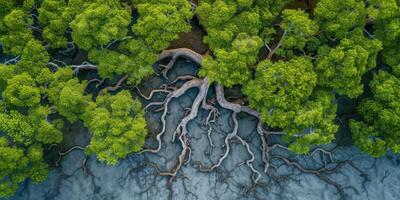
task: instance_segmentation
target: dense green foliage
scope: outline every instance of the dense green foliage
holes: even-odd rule
[[[396,76],[384,71],[381,71],[376,74],[369,85],[373,93],[373,97],[363,100],[358,109],[359,112],[362,116],[363,121],[358,121],[352,120],[350,124],[353,135],[356,145],[360,147],[360,149],[376,157],[384,155],[388,149],[395,153],[400,153],[400,89],[400,73]]]
[[[58,143],[62,141],[62,135],[58,125],[57,121],[53,124],[45,120],[51,112],[49,108],[47,107],[38,106],[38,107],[33,108],[28,111],[29,115],[27,116],[20,113],[16,111],[12,111],[8,114],[4,114],[4,113],[0,115],[0,121],[2,122],[0,126],[0,130],[4,131],[14,142],[22,144],[28,146],[36,142],[47,144]]]
[[[271,25],[272,22],[282,9],[286,3],[290,2],[290,0],[267,1],[251,1],[253,0],[241,1],[207,0],[201,0],[196,10],[201,24],[205,27],[207,34],[204,38],[204,40],[214,52],[214,56],[207,57],[200,71],[200,76],[208,76],[211,81],[216,81],[221,83],[228,87],[238,84],[245,84],[250,78],[250,73],[249,66],[256,64],[259,51],[265,41],[269,41],[271,35],[275,32]]]
[[[318,55],[319,57],[316,67],[319,77],[319,81],[321,85],[332,88],[339,94],[348,96],[354,98],[360,95],[363,91],[363,87],[361,83],[362,76],[368,71],[376,66],[376,55],[381,49],[381,43],[377,40],[370,40],[363,36],[361,30],[357,29],[351,34],[353,34],[349,39],[345,38],[334,48],[332,48],[325,46],[320,47]]]
[[[48,53],[40,42],[36,40],[30,40],[25,46],[21,55],[21,59],[18,63],[16,69],[15,69],[17,73],[20,73],[25,72],[30,74],[31,76],[36,77],[47,64],[50,58],[48,54]]]
[[[38,182],[42,181],[47,178],[47,164],[43,162],[42,158],[43,154],[43,148],[37,145],[33,145],[27,148],[23,148],[11,146],[5,137],[0,137],[0,197],[10,196],[18,189],[19,183],[23,182],[26,178],[30,178],[33,182]]]
[[[86,107],[86,111],[82,118],[85,124],[91,131],[93,135],[88,150],[89,153],[96,153],[99,160],[115,165],[119,159],[124,158],[129,154],[133,152],[138,152],[143,147],[145,136],[147,135],[146,122],[144,118],[144,111],[142,110],[141,103],[137,100],[133,100],[129,92],[127,90],[114,95],[107,94],[97,98],[95,103],[92,103]]]
[[[43,29],[42,37],[49,43],[51,47],[56,48],[66,47],[68,40],[65,34],[69,27],[69,25],[75,18],[79,14],[88,6],[88,1],[82,0],[43,0],[38,10],[39,16],[38,20]]]
[[[136,5],[139,16],[136,23],[131,28],[132,35],[125,37],[115,37],[111,39],[122,39],[119,51],[115,51],[104,49],[98,49],[89,52],[89,59],[99,65],[99,71],[101,76],[110,78],[116,75],[130,74],[128,81],[134,84],[138,84],[146,77],[153,73],[152,65],[157,61],[159,51],[168,47],[171,41],[178,39],[179,33],[183,32],[187,32],[191,29],[188,21],[192,16],[190,4],[185,0],[177,0],[169,1],[165,0],[159,1],[145,1],[133,0]],[[89,28],[87,31],[92,32]]]
[[[130,18],[131,14],[130,9],[122,6],[118,0],[105,0],[101,1],[95,1],[88,6],[82,13],[78,14],[75,18],[70,24],[72,31],[72,37],[79,47],[88,50],[92,48],[101,46],[106,44],[114,39],[119,39],[123,37],[127,34],[128,30],[128,26],[130,22]]]
[[[398,45],[400,42],[400,1],[392,0],[372,0],[367,10],[369,18],[374,21],[374,31],[377,39],[383,42],[383,46],[382,55],[383,59],[388,65],[395,66],[400,64],[400,56],[399,58],[400,50],[400,46]]]
[[[282,35],[281,44],[281,48],[277,50],[277,54],[281,56],[288,57],[293,56],[295,50],[302,50],[305,46],[307,42],[313,38],[317,34],[318,30],[318,26],[316,22],[311,20],[306,12],[299,10],[295,10],[285,9],[282,14],[282,22],[281,27],[284,31],[284,35]]]
[[[216,59],[209,57],[205,60],[201,69],[200,74],[202,76],[209,76],[212,81],[216,81],[228,87],[230,87],[236,84],[242,84],[247,82],[250,78],[251,73],[248,67],[248,65],[256,64],[258,51],[262,44],[262,40],[258,37],[253,36],[253,38],[245,33],[240,33],[237,37],[232,44],[232,50],[220,49],[216,49],[214,53],[216,57]]]
[[[306,9],[297,8],[296,0],[198,0],[196,6],[185,0],[0,0],[0,41],[2,52],[13,58],[0,66],[0,197],[10,196],[26,178],[38,182],[46,178],[48,167],[43,158],[43,150],[50,145],[63,142],[63,125],[82,122],[92,135],[86,153],[95,154],[100,161],[113,165],[130,154],[141,150],[147,134],[145,113],[139,100],[129,92],[130,85],[139,85],[147,77],[154,73],[152,65],[156,62],[161,51],[180,43],[182,33],[191,32],[195,16],[205,32],[202,40],[209,48],[201,64],[199,76],[208,78],[210,84],[216,82],[230,88],[238,85],[248,100],[243,103],[258,111],[262,121],[267,127],[283,131],[285,140],[291,151],[303,154],[308,153],[313,146],[332,142],[339,127],[338,121],[348,123],[355,145],[365,152],[375,157],[385,155],[388,151],[400,153],[400,0],[320,0]],[[351,99],[358,103],[357,112],[350,121],[337,115],[338,98]],[[96,80],[84,80],[86,75],[77,77],[85,65],[97,70],[96,78],[106,80],[94,89]],[[112,90],[117,79],[127,75],[127,81]],[[76,65],[83,60],[88,61],[81,65]]]
[[[317,82],[317,77],[313,69],[312,63],[307,59],[299,57],[286,62],[281,61],[273,63],[267,60],[260,63],[257,67],[257,71],[256,78],[248,83],[243,90],[244,93],[249,96],[252,107],[254,107],[261,112],[262,118],[266,123],[274,127],[287,127],[296,115],[296,111],[301,107],[311,94]]]
[[[326,32],[327,36],[333,38],[337,39],[341,39],[345,37],[349,34],[349,31],[357,27],[361,27],[365,26],[366,18],[365,9],[365,5],[364,1],[360,0],[343,0],[339,1],[327,0],[322,0],[318,2],[318,3],[314,13],[316,20],[319,24],[322,31]]]
[[[4,45],[4,52],[10,54],[15,55],[19,55],[22,53],[25,46],[33,37],[32,32],[26,25],[32,25],[33,22],[28,13],[27,13],[20,9],[14,9],[4,17],[1,23],[0,28],[0,43]]]
[[[17,75],[7,81],[7,87],[2,94],[2,96],[5,102],[17,106],[24,106],[28,107],[36,105],[40,102],[40,91],[35,82],[29,74],[25,73],[19,75]]]
[[[290,148],[294,151],[300,153],[307,153],[311,145],[328,143],[333,140],[338,127],[334,122],[336,115],[335,94],[355,98],[364,93],[363,78],[367,72],[376,67],[378,53],[383,49],[383,59],[389,64],[393,66],[399,65],[397,52],[398,48],[398,6],[396,1],[372,1],[367,4],[358,0],[335,1],[329,0],[322,0],[318,2],[312,15],[314,19],[310,18],[309,14],[301,10],[283,9],[290,1],[263,2],[259,1],[224,1],[220,0],[210,1],[204,0],[199,2],[199,6],[196,10],[201,23],[207,31],[204,41],[209,44],[213,54],[206,58],[200,71],[200,76],[205,76],[228,87],[239,84],[244,86],[243,91],[249,98],[250,106],[259,111],[264,122],[271,127],[281,128],[287,133],[286,137],[291,143]],[[268,56],[282,61],[258,61],[260,49],[264,44],[271,43],[276,45],[267,46]],[[373,27],[376,31],[376,40],[365,28],[370,20],[377,20]],[[279,27],[274,27],[273,22],[280,14]],[[257,73],[252,77],[253,67]],[[265,18],[265,12],[269,17]]]
[[[287,135],[287,140],[296,140],[291,144],[290,148],[299,153],[308,153],[310,144],[322,144],[331,142],[334,139],[333,135],[337,130],[337,126],[332,122],[335,117],[336,106],[333,102],[333,96],[330,92],[314,89],[317,84],[317,75],[314,71],[312,62],[308,59],[301,57],[296,57],[287,62],[280,61],[273,63],[267,60],[260,63],[257,67],[256,78],[248,83],[244,88],[243,91],[249,98],[251,106],[260,111],[262,120],[270,126],[283,128]]]

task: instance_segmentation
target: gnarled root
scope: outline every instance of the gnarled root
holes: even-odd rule
[[[87,85],[89,85],[96,82],[97,84],[94,86],[98,87],[102,85],[105,81],[106,79],[105,78],[101,80],[100,80],[96,78],[92,79],[87,82]]]
[[[208,168],[204,168],[204,166],[200,165],[200,171],[211,171],[221,166],[222,162],[226,159],[229,154],[230,150],[230,141],[234,138],[238,139],[241,143],[241,144],[245,146],[247,151],[251,157],[250,159],[243,162],[250,168],[253,173],[252,178],[254,184],[257,184],[259,179],[261,176],[260,172],[259,172],[254,168],[253,163],[255,159],[254,153],[251,150],[249,144],[238,135],[237,136],[239,126],[237,118],[237,114],[241,112],[247,113],[258,118],[259,116],[258,112],[247,107],[238,104],[234,104],[229,102],[225,100],[224,94],[223,87],[217,83],[215,87],[216,93],[216,98],[219,104],[224,108],[232,111],[232,118],[234,125],[232,132],[225,137],[224,145],[226,149],[224,154],[219,159],[217,163]]]
[[[159,60],[162,60],[167,58],[171,58],[167,65],[164,65],[160,64],[161,67],[163,67],[162,74],[162,76],[166,79],[168,79],[167,73],[174,65],[178,58],[182,57],[190,60],[200,65],[202,61],[203,57],[202,55],[190,49],[184,48],[180,48],[176,49],[164,50],[159,56]]]
[[[111,92],[113,92],[119,89],[124,81],[126,81],[129,76],[127,75],[124,76],[117,82],[115,86],[109,86],[105,88],[99,92],[99,96],[102,96],[104,93],[104,91]]]
[[[149,152],[156,153],[160,151],[161,147],[161,138],[165,132],[166,130],[166,116],[168,112],[168,106],[172,99],[177,98],[181,96],[186,93],[189,89],[196,88],[200,88],[201,85],[204,85],[205,80],[198,79],[194,79],[190,81],[189,81],[184,84],[178,89],[168,95],[164,101],[160,103],[154,103],[145,107],[147,110],[150,106],[159,105],[164,105],[164,111],[161,117],[162,125],[162,129],[160,133],[156,136],[156,140],[158,141],[158,145],[157,149],[146,149],[142,151],[141,152],[141,153],[145,152]],[[207,83],[208,85],[208,80]]]
[[[86,62],[84,62],[80,65],[71,65],[71,68],[74,69],[74,73],[77,74],[79,73],[79,71],[84,69],[87,70],[97,70],[98,68],[98,66],[97,66],[85,61]]]
[[[18,63],[18,62],[20,58],[20,56],[17,56],[9,60],[7,60],[3,63],[7,65],[10,64],[14,64]]]
[[[230,151],[230,140],[235,137],[237,136],[238,128],[237,112],[233,112],[232,115],[232,119],[234,123],[234,126],[232,132],[229,134],[227,136],[224,141],[224,145],[226,149],[224,154],[219,159],[217,163],[208,168],[204,168],[203,166],[200,166],[200,170],[203,171],[209,172],[221,166],[222,162],[226,159]]]
[[[287,157],[275,154],[274,149],[279,148],[287,153],[289,151],[287,147],[279,144],[270,144],[269,137],[275,135],[281,135],[285,133],[281,132],[272,132],[265,129],[257,111],[244,105],[227,101],[224,94],[224,89],[222,85],[214,84],[215,95],[211,100],[207,100],[207,96],[210,84],[208,77],[201,79],[191,76],[180,76],[168,85],[164,84],[160,89],[156,89],[150,92],[149,96],[145,96],[138,90],[139,94],[146,100],[151,100],[156,93],[167,93],[166,98],[161,102],[152,102],[147,105],[145,109],[155,106],[161,106],[162,113],[161,117],[162,129],[156,136],[158,146],[154,149],[144,149],[141,153],[149,152],[154,153],[158,153],[162,147],[162,138],[166,131],[166,116],[168,113],[168,108],[171,101],[182,96],[190,89],[197,88],[198,92],[190,108],[187,109],[184,116],[178,125],[172,137],[172,142],[176,142],[177,137],[181,146],[181,150],[178,156],[178,160],[172,168],[166,171],[161,171],[157,165],[153,166],[157,171],[160,176],[169,176],[168,187],[172,194],[172,185],[178,174],[182,166],[189,162],[191,158],[192,151],[188,135],[189,133],[187,127],[189,122],[196,118],[200,109],[208,110],[208,114],[204,124],[208,126],[207,136],[210,147],[209,156],[214,146],[211,135],[212,133],[212,123],[215,123],[220,114],[218,110],[215,106],[216,103],[223,108],[231,111],[231,116],[233,123],[232,131],[224,137],[224,152],[212,166],[205,166],[199,161],[194,161],[200,171],[209,172],[216,170],[221,167],[231,151],[231,143],[238,142],[244,146],[250,157],[241,164],[245,164],[252,172],[251,178],[253,185],[249,192],[255,191],[256,186],[262,186],[266,184],[261,180],[262,174],[256,168],[254,164],[256,157],[248,141],[247,141],[237,134],[239,125],[237,115],[242,112],[254,117],[258,120],[256,128],[257,135],[261,140],[260,148],[263,165],[263,172],[270,178],[268,184],[275,182],[280,184],[281,180],[286,180],[288,175],[276,175],[277,172],[270,169],[278,169],[272,163],[272,161],[282,162],[287,166],[291,166],[303,173],[315,175],[329,185],[334,186],[343,198],[345,195],[342,186],[326,176],[328,174],[335,173],[342,165],[347,164],[351,166],[363,176],[366,175],[352,163],[347,161],[341,162],[335,162],[332,156],[332,152],[321,148],[317,148],[311,153],[311,157],[316,154],[320,154],[321,157],[322,167],[315,169],[308,169],[304,167],[297,161],[291,160]],[[167,74],[178,57],[185,57],[198,64],[201,64],[203,56],[189,49],[177,49],[167,50],[161,53],[160,60],[168,57],[172,58],[169,64],[164,67],[163,74],[164,78],[167,78]],[[181,80],[186,81],[180,88],[174,88],[169,86]],[[280,48],[278,44],[275,49]]]
[[[275,53],[280,47],[282,44],[283,39],[284,39],[287,34],[287,31],[285,30],[281,37],[279,41],[273,48],[274,49],[270,49],[267,45],[267,47],[269,50],[269,52],[267,56],[267,59],[271,59],[272,57]]]
[[[254,154],[250,148],[249,143],[237,135],[239,125],[237,118],[237,113],[244,112],[259,119],[259,113],[256,111],[245,106],[229,102],[225,99],[224,95],[223,86],[216,84],[215,87],[216,93],[215,98],[216,102],[207,102],[207,95],[209,87],[208,78],[200,79],[190,76],[182,76],[171,82],[173,84],[180,80],[189,80],[179,88],[173,91],[169,91],[165,86],[163,88],[151,91],[150,96],[145,96],[138,90],[140,95],[146,100],[150,100],[156,92],[163,92],[168,94],[164,101],[160,102],[153,102],[148,104],[145,109],[155,106],[163,105],[163,112],[161,117],[162,127],[161,131],[157,134],[156,139],[159,146],[155,149],[144,149],[141,153],[147,152],[158,153],[162,147],[162,143],[161,139],[166,130],[166,116],[168,112],[168,106],[172,99],[180,97],[190,89],[197,87],[199,91],[191,107],[178,125],[172,139],[173,143],[178,136],[182,149],[175,166],[170,170],[166,172],[161,172],[158,174],[165,176],[170,176],[169,184],[171,184],[181,167],[190,160],[191,152],[189,141],[187,135],[188,133],[187,126],[190,121],[197,117],[200,108],[210,111],[205,122],[209,127],[208,134],[208,138],[211,148],[214,146],[211,136],[212,129],[211,125],[221,113],[211,104],[218,102],[218,104],[224,108],[232,111],[232,118],[234,125],[232,132],[225,137],[225,152],[217,163],[208,168],[201,165],[200,171],[211,171],[221,166],[223,162],[230,153],[230,144],[232,139],[238,139],[245,147],[251,158],[243,162],[253,171],[252,179],[255,185],[261,176],[261,173],[257,171],[253,165],[255,158]],[[189,49],[182,48],[163,51],[160,56],[160,59],[171,57],[169,64],[164,66],[163,75],[167,80],[168,70],[172,68],[177,58],[182,57],[190,59],[197,64],[201,64],[203,56]],[[260,122],[257,130],[262,138],[264,151],[267,147],[264,135],[264,131]],[[266,164],[266,170],[268,167],[268,163],[265,155],[263,157]]]
[[[208,125],[215,120],[220,115],[219,111],[206,100],[209,87],[208,79],[207,77],[203,79],[192,79],[182,85],[182,87],[168,94],[165,100],[156,104],[156,102],[150,103],[149,106],[160,105],[164,105],[164,110],[161,117],[162,125],[162,130],[156,137],[159,146],[155,149],[147,149],[142,151],[142,153],[147,152],[158,153],[163,145],[161,139],[166,130],[166,116],[168,112],[168,106],[172,99],[180,97],[190,89],[194,88],[198,88],[199,91],[191,107],[185,116],[178,125],[172,139],[173,143],[178,136],[182,150],[178,157],[178,161],[172,169],[166,172],[160,172],[159,175],[170,177],[169,183],[171,185],[181,167],[190,160],[191,154],[191,150],[187,134],[188,134],[187,126],[190,121],[197,117],[199,109],[202,108],[209,111],[206,121]],[[261,173],[257,171],[253,165],[255,158],[254,154],[250,148],[250,145],[237,134],[239,125],[237,118],[237,114],[241,112],[245,112],[258,117],[258,113],[255,111],[247,107],[227,102],[223,96],[223,88],[217,84],[216,89],[216,100],[221,106],[232,111],[232,119],[234,122],[234,127],[232,131],[225,139],[225,147],[226,149],[224,155],[220,158],[216,164],[208,168],[202,167],[199,169],[202,171],[211,171],[221,166],[222,162],[226,159],[230,152],[230,144],[232,139],[236,138],[245,146],[251,158],[244,162],[251,170],[253,172],[252,179],[255,185],[261,176]],[[211,125],[208,134],[209,142],[212,148],[213,144],[211,137]],[[165,88],[160,90],[153,90],[149,97],[143,96],[149,100],[156,91],[165,91]]]
[[[59,51],[59,53],[64,54],[62,55],[68,56],[73,55],[76,51],[77,49],[74,43],[75,42],[68,42],[67,44],[67,48]]]
[[[166,85],[164,85],[159,89],[152,90],[148,96],[145,96],[138,87],[134,87],[138,92],[138,93],[143,99],[147,100],[151,100],[155,94],[160,93],[165,93],[169,94],[173,91],[170,91],[170,87],[169,89]]]
[[[178,126],[175,133],[173,137],[173,142],[175,139],[175,135],[179,136],[179,140],[181,144],[182,150],[180,154],[178,160],[178,162],[171,171],[172,172],[162,173],[159,175],[163,175],[170,176],[170,183],[173,181],[177,173],[183,164],[186,162],[185,159],[188,154],[189,157],[187,161],[191,160],[190,159],[191,150],[190,148],[188,139],[187,135],[188,131],[187,128],[187,124],[196,117],[197,117],[199,106],[200,108],[201,103],[206,95],[207,95],[208,87],[208,80],[207,78],[205,79],[200,82],[201,84],[197,87],[199,87],[199,92],[192,106],[188,115],[184,117]]]
[[[62,151],[58,152],[58,154],[59,156],[55,163],[55,166],[59,166],[59,164],[62,158],[71,152],[75,150],[79,150],[84,151],[86,150],[86,147],[78,146],[74,146],[72,147],[66,151],[64,152],[60,152]]]

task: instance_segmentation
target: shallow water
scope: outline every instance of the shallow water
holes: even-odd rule
[[[212,138],[215,146],[207,157],[210,147],[207,137],[208,127],[203,124],[208,114],[203,110],[196,119],[189,123],[189,139],[192,150],[192,157],[190,162],[183,166],[181,172],[172,185],[172,199],[217,199],[221,200],[242,199],[257,199],[330,200],[341,199],[336,187],[327,184],[315,175],[302,173],[296,169],[278,162],[272,162],[277,167],[273,172],[282,176],[281,182],[274,182],[263,172],[263,165],[259,148],[260,144],[255,128],[257,122],[255,118],[243,114],[239,114],[239,135],[249,143],[256,157],[254,164],[255,168],[263,174],[260,181],[266,185],[259,185],[253,192],[248,192],[252,185],[250,168],[241,163],[250,158],[245,148],[240,143],[232,143],[231,151],[221,168],[209,173],[200,172],[197,168],[197,161],[209,166],[216,161],[224,151],[223,144],[224,137],[232,130],[232,123],[230,111],[221,109],[221,116],[213,126]],[[167,131],[163,138],[163,147],[158,154],[147,153],[140,155],[132,155],[115,166],[107,166],[97,161],[92,155],[87,162],[88,172],[84,173],[82,166],[85,155],[80,151],[73,151],[62,159],[61,166],[50,171],[49,178],[40,184],[32,184],[29,180],[25,182],[15,196],[8,199],[17,200],[30,200],[115,199],[168,199],[170,192],[167,186],[169,177],[155,176],[156,169],[147,163],[156,163],[162,171],[172,168],[177,160],[178,154],[181,149],[178,142],[172,143],[171,139],[177,125],[184,114],[184,109],[190,106],[197,91],[192,89],[185,95],[172,101],[167,118]],[[362,170],[366,175],[347,164],[335,172],[325,176],[340,184],[345,193],[345,199],[365,200],[370,199],[400,200],[400,155],[389,155],[378,159],[374,159],[360,152],[355,147],[338,147],[333,156],[333,161],[340,161],[351,160],[355,166]],[[317,155],[307,156],[290,155],[284,152],[277,152],[285,155],[309,168],[318,168],[326,158]],[[75,134],[65,134],[71,144],[84,144],[88,139],[87,130],[76,125],[71,125],[70,129]],[[181,60],[169,75],[172,80],[178,74],[194,74],[196,69],[193,64]],[[160,113],[148,113],[148,121],[150,132],[155,135],[161,127]],[[163,83],[161,79],[154,77],[141,86],[148,89],[155,88]],[[151,146],[156,145],[151,138],[146,142]]]

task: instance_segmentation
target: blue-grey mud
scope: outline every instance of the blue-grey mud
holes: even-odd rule
[[[188,145],[190,145],[190,154],[174,178],[161,174],[175,167],[182,148],[179,140],[171,141],[177,126],[185,115],[193,102],[198,90],[192,89],[180,97],[172,100],[169,105],[166,117],[166,132],[162,136],[162,146],[158,153],[147,152],[130,156],[115,166],[108,166],[97,161],[93,155],[88,157],[78,148],[73,148],[64,155],[57,152],[65,152],[73,146],[86,146],[89,142],[91,134],[80,124],[73,124],[65,129],[65,141],[62,146],[49,149],[49,161],[54,163],[47,180],[39,184],[34,184],[27,180],[10,200],[93,200],[97,199],[112,200],[171,199],[229,200],[234,199],[254,199],[333,200],[337,199],[372,200],[400,200],[400,156],[392,154],[376,159],[364,154],[346,142],[337,141],[330,145],[323,146],[307,155],[294,155],[278,145],[270,150],[269,167],[266,172],[262,156],[262,142],[257,133],[257,119],[242,112],[237,117],[239,126],[238,137],[244,140],[232,139],[229,144],[230,150],[220,166],[210,171],[200,170],[201,166],[214,166],[227,150],[224,140],[231,133],[233,127],[232,112],[216,105],[220,113],[219,117],[209,125],[205,123],[209,112],[200,109],[198,116],[188,124]],[[147,116],[149,132],[146,147],[157,148],[157,143],[155,138],[162,128],[161,118],[162,113],[149,109]],[[179,60],[169,74],[170,81],[181,75],[194,75],[199,67],[189,61]],[[167,82],[162,76],[154,76],[141,85],[141,91],[146,94]],[[280,144],[281,140],[279,135],[267,138],[268,145]],[[162,101],[163,95],[152,98],[152,102]],[[337,136],[349,140],[346,131]],[[212,96],[214,92],[211,88],[208,95]],[[346,122],[345,116],[339,121]],[[144,105],[151,102],[143,100]],[[243,141],[249,145],[244,145]]]

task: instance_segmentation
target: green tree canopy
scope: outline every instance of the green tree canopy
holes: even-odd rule
[[[0,19],[4,19],[2,18],[7,15],[14,7],[15,5],[15,1],[17,0],[0,0],[0,5],[2,9],[0,11]]]
[[[285,57],[289,57],[293,56],[295,50],[303,50],[309,40],[318,33],[318,26],[316,22],[311,20],[306,12],[301,10],[297,10],[285,9],[282,14],[282,18],[281,27],[284,32],[283,36],[282,36],[280,49],[277,50],[277,54]]]
[[[339,127],[333,122],[336,117],[337,106],[335,102],[335,98],[333,93],[329,91],[316,89],[309,98],[297,112],[293,120],[285,130],[288,134],[285,136],[287,140],[293,142],[289,145],[289,149],[296,153],[308,153],[313,145],[327,144],[333,141],[335,134]]]
[[[261,116],[264,121],[271,126],[276,127],[286,127],[294,117],[301,104],[310,96],[316,84],[317,80],[316,74],[313,70],[313,64],[305,58],[298,57],[286,62],[281,61],[274,63],[267,61],[261,62],[257,67],[256,79],[252,80],[244,87],[243,91],[249,98],[251,106],[261,112]]]
[[[136,23],[132,27],[133,36],[114,38],[117,39],[122,39],[119,51],[113,51],[104,49],[89,51],[89,59],[99,65],[99,72],[101,76],[109,78],[115,75],[129,75],[128,82],[135,84],[139,84],[143,78],[147,77],[154,72],[152,66],[158,60],[158,53],[169,46],[172,41],[178,39],[180,33],[190,31],[191,27],[188,22],[192,17],[191,6],[186,0],[158,1],[143,1],[133,0],[139,16]]]
[[[0,64],[0,91],[4,91],[7,86],[7,84],[8,80],[12,78],[14,76],[15,72],[15,66],[13,65],[8,65]]]
[[[77,43],[80,48],[88,50],[94,47],[98,47],[105,45],[113,40],[117,39],[121,39],[127,34],[128,30],[128,26],[131,20],[131,10],[123,5],[117,0],[109,0],[101,1],[97,0],[90,4],[82,13],[78,14],[75,18],[70,24],[73,31],[72,36],[73,40]]]
[[[336,115],[336,106],[333,102],[334,96],[332,92],[316,89],[317,81],[317,75],[314,71],[314,67],[311,61],[304,57],[296,57],[286,62],[280,61],[274,63],[270,61],[263,61],[258,65],[255,79],[250,81],[243,87],[243,93],[249,97],[250,106],[259,111],[261,115],[261,119],[268,125],[273,127],[282,128],[286,133],[286,139],[292,142],[290,149],[298,153],[307,153],[312,145],[330,143],[334,138],[334,134],[337,130],[337,126],[332,122]]]
[[[94,62],[98,63],[99,69],[98,71],[100,76],[107,78],[112,78],[116,75],[121,75],[128,74],[130,75],[129,79],[131,83],[135,84],[139,84],[142,79],[150,75],[154,72],[152,66],[152,65],[157,59],[157,54],[150,52],[141,51],[138,49],[138,54],[136,54],[136,57],[131,57],[124,54],[119,53],[115,51],[105,49],[103,50],[96,50],[90,51],[89,55],[89,59]],[[135,48],[141,48],[131,43],[135,42],[133,40],[128,44]]]
[[[349,35],[349,31],[355,28],[363,27],[366,22],[366,14],[365,5],[364,1],[360,0],[343,0],[339,1],[327,0],[320,0],[317,4],[317,6],[314,11],[316,21],[317,21],[322,31],[326,32],[327,36],[330,37],[340,39],[345,37]]]
[[[32,106],[36,105],[41,102],[39,101],[41,100],[40,91],[32,77],[26,73],[22,73],[24,74],[17,75],[13,77],[7,81],[7,86],[3,93],[2,94],[3,97],[5,102],[12,105],[25,107],[26,106]]]
[[[63,68],[65,69],[59,70],[50,77],[48,81],[49,85],[45,90],[49,100],[55,107],[58,113],[63,116],[67,118],[71,123],[76,122],[84,111],[85,106],[91,101],[91,97],[83,95],[87,85],[86,81],[81,83],[77,78],[72,78],[73,72],[70,68]]]
[[[25,72],[30,74],[31,76],[36,77],[47,64],[50,59],[50,57],[48,53],[40,42],[36,40],[30,40],[25,46],[21,56],[21,60],[18,63],[16,68],[16,72],[19,73]]]
[[[373,97],[363,100],[358,109],[359,113],[362,117],[362,121],[351,120],[350,126],[355,144],[363,151],[375,157],[383,156],[388,149],[395,153],[400,153],[400,92],[398,89],[400,86],[400,79],[397,77],[385,71],[381,71],[376,74],[369,85],[373,93]]]
[[[217,0],[213,1],[207,0],[201,0],[195,12],[198,16],[201,24],[205,27],[207,34],[203,39],[210,47],[213,54],[206,58],[200,71],[201,76],[208,76],[211,82],[215,81],[229,87],[238,84],[245,84],[251,77],[251,72],[249,68],[256,64],[259,52],[264,43],[270,41],[275,30],[271,25],[275,18],[289,1],[285,0],[279,1],[231,1]]]
[[[316,71],[318,75],[318,84],[334,89],[339,94],[348,96],[354,98],[361,94],[363,91],[363,86],[361,83],[362,76],[369,70],[376,66],[376,57],[381,48],[381,42],[378,40],[371,40],[363,36],[362,31],[359,29],[354,31],[352,37],[341,40],[338,46],[332,48],[325,46],[320,47],[318,55],[318,61],[316,67]]]
[[[274,30],[271,25],[274,19],[276,18],[287,3],[291,2],[291,0],[263,1],[241,0],[236,1],[216,0],[200,0],[197,8],[196,9],[196,13],[199,17],[201,24],[206,28],[207,34],[204,38],[204,41],[209,44],[211,49],[229,48],[232,41],[236,38],[238,33],[246,33],[251,36],[260,36],[263,40],[268,41],[270,40],[270,34],[274,32]]]
[[[44,0],[38,9],[39,17],[39,21],[43,29],[43,34],[44,39],[50,43],[51,47],[56,48],[66,47],[68,40],[66,36],[66,32],[69,28],[69,24],[74,20],[77,15],[84,11],[89,4],[87,3],[90,1],[80,0]]]
[[[187,22],[192,18],[191,5],[185,0],[170,0],[148,1],[139,1],[133,0],[136,4],[139,16],[137,23],[132,26],[132,30],[135,35],[141,38],[142,41],[150,48],[157,51],[167,48],[171,41],[178,39],[179,33],[190,31],[191,27]]]
[[[33,39],[32,30],[27,26],[31,26],[33,22],[29,14],[25,12],[21,9],[14,9],[4,17],[2,25],[0,25],[0,42],[3,46],[3,49],[5,53],[13,55],[21,55],[25,46],[29,41]]]
[[[400,43],[400,2],[395,0],[371,0],[369,6],[367,10],[368,11],[368,15],[373,22],[374,33],[376,36],[376,38],[382,41],[384,47],[382,53],[383,59],[388,65],[395,66],[400,64],[400,57],[398,56],[400,53],[400,48],[398,44]]]
[[[115,95],[106,94],[106,95],[97,97],[96,102],[89,104],[85,110],[85,113],[81,116],[85,124],[89,129],[92,135],[92,139],[88,148],[88,153],[95,153],[99,160],[113,165],[117,163],[119,159],[125,158],[130,153],[138,152],[142,148],[147,131],[146,122],[144,118],[144,112],[139,101],[133,99],[128,91],[122,91]]]
[[[43,144],[49,144],[60,143],[63,138],[61,131],[62,125],[60,127],[60,122],[56,121],[50,122],[48,116],[52,113],[48,107],[40,106],[36,106],[29,109],[26,115],[14,110],[7,112],[6,109],[2,109],[0,113],[0,132],[2,133],[0,137],[0,197],[6,197],[10,196],[18,189],[18,185],[26,179],[30,179],[35,183],[43,181],[47,176],[48,165],[43,161]]]
[[[0,120],[1,124],[0,127],[0,131],[2,131],[11,138],[13,142],[19,144],[28,146],[37,143],[47,144],[58,143],[62,142],[62,135],[59,129],[63,127],[58,126],[57,121],[53,124],[47,120],[47,116],[51,113],[49,108],[47,107],[38,106],[30,109],[28,115],[24,115],[17,111],[10,111],[10,113],[0,113]]]
[[[215,58],[209,56],[203,61],[203,65],[199,73],[202,76],[208,76],[211,82],[215,81],[224,85],[230,87],[236,84],[243,84],[247,82],[251,77],[251,73],[248,66],[253,65],[257,62],[257,56],[258,52],[262,45],[262,40],[258,37],[252,37],[244,33],[240,33],[237,37],[232,43],[232,47],[230,51],[223,49],[216,49],[214,53]]]
[[[29,118],[16,111],[12,111],[8,114],[4,113],[0,114],[0,120],[1,124],[0,126],[0,130],[6,134],[10,137],[11,137],[14,142],[26,145],[31,145],[34,141],[35,131],[29,121]]]
[[[25,150],[24,148],[13,146],[10,144],[6,138],[1,136],[0,139],[0,197],[6,197],[10,196],[17,190],[20,183],[29,178],[34,182],[38,182],[42,181],[47,178],[47,164],[42,160],[43,154],[43,148],[39,145],[33,145],[29,147]]]

